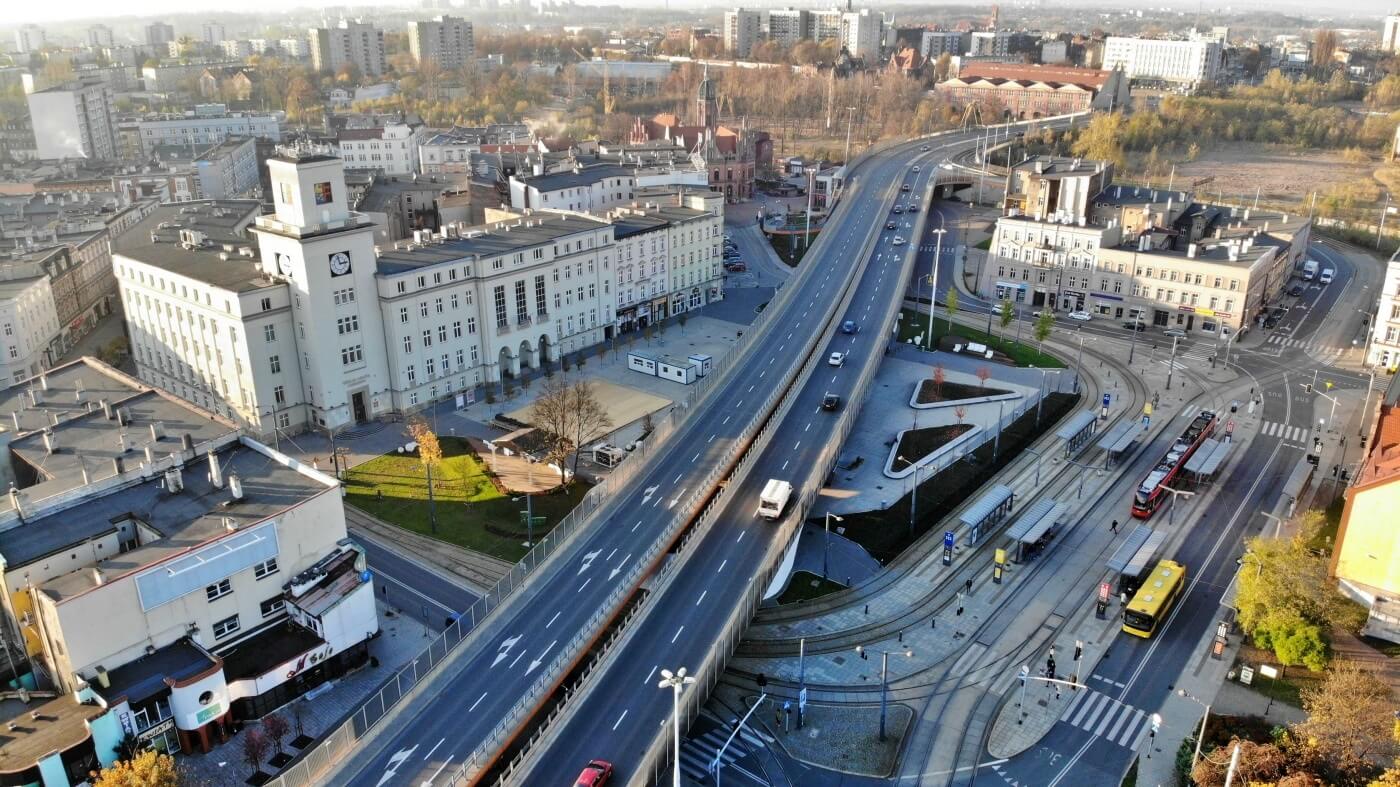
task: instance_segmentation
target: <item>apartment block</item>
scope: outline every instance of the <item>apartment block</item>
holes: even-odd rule
[[[1122,69],[1130,80],[1173,83],[1190,87],[1214,81],[1218,76],[1222,58],[1222,44],[1214,39],[1187,39],[1183,40],[1151,39],[1111,36],[1104,41],[1103,70]]]
[[[197,150],[216,145],[231,137],[251,137],[278,143],[282,138],[281,114],[225,113],[191,114],[178,116],[155,116],[144,118],[137,122],[136,129],[143,154],[150,155],[156,147],[174,145]]]
[[[95,24],[88,27],[87,32],[87,43],[90,47],[99,48],[106,48],[114,46],[113,32],[109,26],[101,24]]]
[[[458,70],[475,61],[475,44],[472,24],[464,19],[443,15],[428,21],[411,21],[408,27],[410,51],[415,60],[420,63],[426,60],[435,61],[443,70]]]
[[[319,71],[336,71],[345,66],[354,66],[363,76],[378,77],[386,71],[383,31],[369,24],[341,19],[339,26],[328,28],[313,28],[309,31],[308,40],[313,68]]]
[[[734,57],[745,58],[749,56],[754,45],[760,42],[762,37],[762,12],[740,8],[730,11],[726,11],[724,16],[723,39],[726,50]]]
[[[41,159],[76,158],[111,160],[117,158],[114,101],[113,91],[104,82],[93,81],[76,81],[30,93],[27,98],[36,144]]]
[[[49,277],[32,265],[0,263],[0,349],[0,380],[7,384],[35,376],[53,364],[61,350],[59,322]]]
[[[790,46],[811,37],[811,23],[810,12],[805,9],[786,8],[767,11],[767,38],[786,46]]]
[[[868,7],[857,11],[847,11],[841,15],[841,26],[840,37],[843,47],[854,57],[873,62],[880,57],[884,38],[884,19],[882,14],[873,12]]]
[[[226,26],[223,23],[215,21],[204,21],[201,25],[201,41],[207,44],[216,45],[229,39]]]
[[[201,197],[207,199],[231,199],[246,196],[259,185],[259,174],[255,140],[250,137],[230,137],[202,152],[193,162],[198,175]]]
[[[38,52],[46,45],[46,35],[43,28],[33,24],[25,24],[18,27],[15,32],[15,48],[18,53],[23,54]]]
[[[25,683],[56,694],[53,700],[29,700],[45,724],[28,725],[0,742],[8,769],[28,783],[50,785],[77,783],[71,776],[111,763],[119,739],[128,735],[163,752],[207,752],[227,740],[235,729],[368,661],[367,641],[379,630],[372,586],[359,548],[347,539],[338,481],[240,434],[237,424],[142,383],[87,357],[0,391],[9,453],[3,471],[12,491],[0,503],[0,551],[3,579],[4,634],[29,656]]]
[[[1393,53],[1400,50],[1400,14],[1392,14],[1386,16],[1383,21],[1383,26],[1381,46],[1381,51],[1387,53]]]
[[[1378,301],[1376,313],[1372,319],[1366,363],[1380,368],[1392,374],[1400,370],[1400,251],[1388,261]]]
[[[166,44],[175,40],[175,34],[173,26],[167,23],[155,22],[145,27],[145,43],[158,51],[163,50]]]

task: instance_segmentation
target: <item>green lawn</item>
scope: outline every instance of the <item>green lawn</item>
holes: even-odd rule
[[[829,580],[823,580],[819,575],[804,571],[794,572],[787,588],[777,599],[779,605],[815,599],[845,589],[845,585]]]
[[[472,453],[465,439],[441,438],[444,460],[434,473],[434,500],[436,532],[431,524],[425,473],[416,456],[393,454],[382,455],[349,471],[345,482],[347,502],[394,525],[513,562],[525,556],[527,531],[519,519],[525,502],[516,503],[500,491],[487,475],[485,464]],[[536,495],[531,500],[535,517],[545,517],[544,524],[533,529],[536,542],[576,506],[590,486],[582,481],[575,481],[569,490]]]
[[[1036,350],[1032,323],[1028,320],[1022,320],[1020,342],[1015,339],[1017,325],[1013,322],[1006,330],[1011,338],[1002,338],[1003,330],[997,321],[993,319],[993,329],[996,335],[991,337],[983,331],[954,323],[950,334],[947,317],[935,317],[933,324],[932,345],[951,349],[952,344],[971,342],[981,343],[1011,358],[1018,366],[1044,368],[1065,368],[1066,364],[1049,354]],[[907,342],[926,331],[928,316],[904,308],[899,324],[900,341]]]
[[[1237,665],[1249,665],[1256,670],[1249,688],[1264,696],[1271,697],[1276,701],[1286,703],[1295,707],[1301,707],[1301,695],[1304,690],[1315,688],[1319,685],[1324,677],[1323,673],[1313,672],[1301,666],[1281,667],[1273,653],[1256,648],[1251,642],[1246,641],[1241,647],[1237,659]],[[1258,671],[1261,664],[1271,664],[1281,671],[1280,678],[1268,678]]]

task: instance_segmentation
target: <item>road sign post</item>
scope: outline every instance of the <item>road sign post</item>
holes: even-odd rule
[[[1096,603],[1096,616],[1101,619],[1105,617],[1107,608],[1109,601],[1110,584],[1107,582],[1100,582],[1098,596]]]
[[[952,559],[952,555],[955,544],[955,535],[953,531],[945,531],[944,538],[944,545],[943,564],[947,566],[951,565]]]
[[[1006,558],[1006,550],[999,548],[995,552],[992,579],[995,584],[1001,584]]]
[[[1025,695],[1029,674],[1029,669],[1028,665],[1022,665],[1019,674],[1021,691],[1018,706],[1020,713],[1018,719],[1018,725],[1022,724],[1027,712],[1024,707],[1025,703]]]

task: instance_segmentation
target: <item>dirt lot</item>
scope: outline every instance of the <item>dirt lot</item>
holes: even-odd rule
[[[1313,150],[1304,151],[1283,147],[1267,147],[1250,144],[1225,144],[1205,150],[1194,162],[1177,162],[1175,184],[1179,187],[1189,187],[1192,182],[1209,177],[1215,180],[1197,188],[1198,195],[1214,197],[1218,190],[1227,199],[1253,199],[1257,188],[1261,193],[1261,200],[1297,201],[1307,199],[1314,190],[1324,192],[1334,185],[1348,183],[1373,183],[1372,174],[1378,163],[1348,163],[1340,152]]]

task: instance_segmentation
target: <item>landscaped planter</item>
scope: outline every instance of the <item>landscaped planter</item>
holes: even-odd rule
[[[944,396],[951,394],[967,394],[962,398],[946,398],[939,401],[920,401],[926,388],[932,389],[932,380],[925,379],[915,385],[909,404],[913,409],[933,409],[953,405],[968,405],[999,401],[1021,399],[1022,394],[1007,390],[949,382],[944,382],[941,387]]]
[[[982,431],[982,427],[972,424],[953,424],[937,427],[928,427],[918,430],[901,430],[897,435],[888,455],[884,469],[884,473],[887,477],[899,479],[906,478],[918,469],[927,465],[970,441]],[[913,431],[922,431],[960,427],[966,429],[962,433],[910,464],[898,470],[894,469],[898,456],[904,451],[901,446],[907,433]]]

